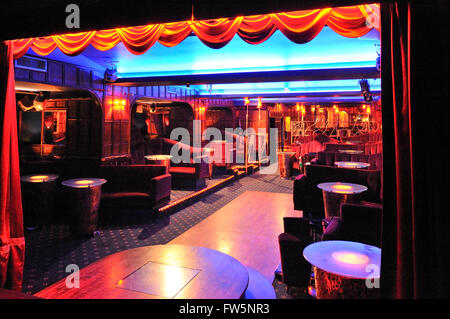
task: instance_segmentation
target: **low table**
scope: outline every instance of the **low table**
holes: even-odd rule
[[[178,245],[166,244],[140,247],[119,252],[103,258],[80,270],[80,288],[76,289],[67,288],[65,278],[34,295],[43,298],[57,299],[172,299],[237,299],[243,296],[249,282],[249,275],[246,268],[238,261],[229,255],[208,248],[184,245]]]
[[[333,216],[340,216],[340,204],[344,202],[352,202],[356,201],[356,195],[368,190],[367,186],[362,185],[349,183],[335,182],[327,182],[316,185],[321,189],[323,193],[324,206],[325,214],[325,218],[329,218]]]
[[[172,155],[165,155],[161,154],[159,155],[146,155],[145,158],[148,164],[161,164],[166,166],[166,174],[168,174],[170,169],[170,161],[172,157]]]
[[[23,206],[24,214],[24,227],[28,230],[36,230],[40,225],[47,224],[50,220],[52,216],[56,189],[56,182],[59,176],[55,174],[36,174],[34,175],[29,175],[21,176],[22,188],[23,192],[22,193],[24,208]]]
[[[317,298],[321,299],[356,298],[375,298],[379,297],[379,286],[377,283],[380,277],[381,261],[381,249],[377,247],[356,242],[344,241],[322,241],[311,244],[303,250],[303,256],[314,268],[316,290]]]
[[[71,179],[63,181],[62,184],[68,188],[68,198],[70,214],[70,221],[69,225],[72,235],[77,236],[92,236],[97,227],[98,219],[98,212],[101,196],[101,187],[106,181],[105,179],[95,178],[81,178],[77,179]]]
[[[368,163],[362,162],[344,161],[338,161],[336,162],[333,163],[338,167],[343,168],[367,168],[371,165]]]

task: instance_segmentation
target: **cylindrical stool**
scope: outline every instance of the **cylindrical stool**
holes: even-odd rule
[[[55,195],[56,191],[56,181],[59,176],[54,174],[41,174],[37,175],[29,175],[21,177],[22,185],[22,196],[24,219],[24,227],[28,230],[33,230],[42,225],[48,224],[51,220],[53,216]]]
[[[107,181],[103,179],[74,179],[72,180],[67,180],[62,182],[63,185],[69,187],[67,194],[69,202],[69,210],[70,214],[69,219],[69,224],[70,232],[75,236],[92,236],[97,227],[98,221],[98,212],[101,196],[101,185]]]

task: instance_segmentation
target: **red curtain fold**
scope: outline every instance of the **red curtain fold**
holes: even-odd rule
[[[445,144],[448,140],[448,107],[440,107],[448,103],[448,73],[441,70],[448,70],[448,42],[441,41],[448,33],[448,2],[407,1],[409,2],[382,3],[382,50],[381,55],[383,122],[383,215],[381,277],[381,289],[385,298],[448,298],[449,251],[448,228],[448,164],[448,148]],[[440,30],[438,37],[430,39],[435,30]]]
[[[99,50],[103,51],[111,49],[121,41],[132,54],[143,54],[157,41],[166,46],[172,47],[177,45],[193,32],[205,45],[216,49],[221,48],[230,42],[236,33],[246,42],[252,44],[258,44],[268,39],[278,29],[292,41],[299,44],[311,41],[322,29],[326,25],[342,36],[349,37],[358,37],[365,34],[378,25],[379,15],[379,6],[376,4],[337,8],[330,8],[251,16],[231,19],[226,18],[201,21],[187,21],[172,23],[86,32],[28,39],[14,40],[15,48],[14,57],[18,58],[25,54],[30,47],[39,55],[47,55],[57,48],[67,55],[73,56],[81,53],[90,44]]]
[[[121,41],[130,52],[134,54],[139,55],[145,53],[149,48],[153,46],[158,39],[163,29],[163,24],[157,25],[151,25],[139,27],[123,28],[115,29]]]
[[[331,12],[327,24],[332,30],[341,35],[346,37],[353,38],[359,37],[364,35],[370,31],[373,27],[367,20],[368,15],[365,10],[363,6],[353,6],[355,7],[350,7],[334,8]]]
[[[178,22],[176,23],[171,23],[165,24],[160,36],[158,42],[165,46],[169,47],[173,47],[177,45],[183,41],[192,31],[189,24],[186,22]]]
[[[190,26],[192,30],[203,43],[209,47],[216,49],[222,48],[223,47],[230,42],[238,30],[243,19],[243,17],[238,17],[232,20],[228,19],[217,19],[209,21],[198,21],[190,23]]]
[[[276,25],[273,22],[271,15],[259,15],[255,16],[244,17],[242,21],[237,33],[244,41],[250,44],[258,44],[263,42],[267,40],[277,29]]]
[[[271,15],[276,26],[288,39],[295,43],[300,44],[307,43],[316,37],[327,23],[332,9],[323,9],[319,10],[308,10],[289,13],[285,13],[273,14]]]
[[[15,86],[13,56],[14,52],[12,43],[8,42],[0,42],[0,112],[1,150],[0,155],[1,159],[0,166],[0,288],[5,288],[17,290],[21,290],[22,285],[25,247],[20,178],[16,110]]]

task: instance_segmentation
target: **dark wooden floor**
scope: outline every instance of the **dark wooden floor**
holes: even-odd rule
[[[278,235],[283,232],[283,216],[301,216],[293,211],[292,194],[287,194],[251,191],[247,191],[204,220],[170,242],[168,244],[181,244],[205,247],[217,250],[236,258],[244,265],[254,269],[259,272],[271,283],[274,278],[274,271],[280,263],[278,240]]]
[[[225,254],[206,248],[181,245],[155,245],[135,248],[110,255],[80,270],[80,288],[68,288],[64,279],[39,292],[34,296],[51,299],[107,299],[111,298],[120,299],[155,299],[159,298],[202,299],[236,299],[242,297],[248,285],[248,270],[235,259]]]

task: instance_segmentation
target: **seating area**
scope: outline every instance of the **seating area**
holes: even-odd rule
[[[0,41],[0,299],[60,299],[147,299],[145,306],[154,314],[161,310],[166,316],[282,317],[281,311],[303,317],[312,306],[286,301],[273,308],[270,299],[412,299],[448,297],[448,266],[448,148],[443,147],[447,132],[448,68],[448,1],[438,0],[364,2],[351,0],[341,4],[337,1],[230,1],[156,2],[132,0],[88,1],[90,5],[43,3],[27,0],[2,4],[4,17],[20,17],[7,20]],[[149,300],[171,299],[170,306]],[[340,312],[332,305],[333,316]],[[203,302],[215,298],[214,305]]]

